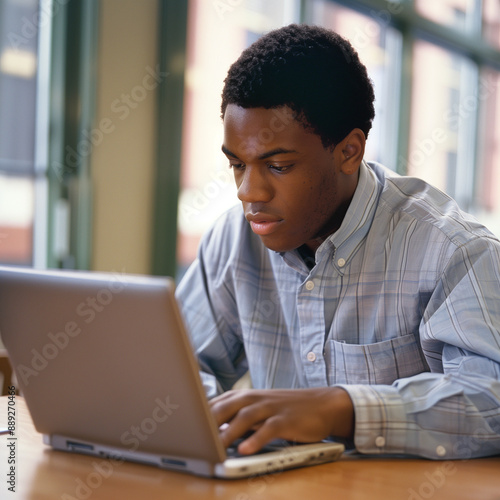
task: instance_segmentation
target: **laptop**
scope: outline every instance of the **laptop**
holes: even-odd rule
[[[24,397],[36,428],[44,437],[44,442],[55,449],[92,455],[115,463],[127,460],[210,477],[237,478],[337,460],[345,449],[341,443],[327,442],[286,446],[272,444],[254,456],[233,456],[222,445],[217,424],[210,411],[199,373],[199,368],[174,295],[174,281],[169,278],[129,275],[120,272],[104,273],[0,267],[0,335],[7,350],[17,378],[18,388]]]

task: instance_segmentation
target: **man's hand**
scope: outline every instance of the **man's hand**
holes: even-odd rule
[[[354,409],[348,393],[339,387],[329,388],[297,389],[280,390],[276,389],[264,390],[243,390],[229,391],[211,400],[210,405],[218,425],[227,424],[221,432],[222,443],[227,446],[250,430],[256,431],[239,445],[238,450],[241,454],[251,454],[256,452],[273,439],[279,438],[295,442],[317,442],[329,436],[352,438],[354,427]]]

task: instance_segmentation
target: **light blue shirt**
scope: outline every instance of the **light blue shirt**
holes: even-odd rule
[[[361,163],[358,187],[340,228],[317,249],[314,269],[309,269],[296,251],[277,253],[266,248],[250,228],[239,205],[225,214],[203,239],[198,256],[178,287],[177,294],[202,370],[208,396],[230,389],[236,380],[248,370],[254,388],[305,388],[339,385],[349,392],[355,408],[354,446],[361,453],[410,454],[439,459],[462,458],[500,454],[500,241],[470,216],[462,212],[451,198],[419,179],[399,176],[379,164]]]

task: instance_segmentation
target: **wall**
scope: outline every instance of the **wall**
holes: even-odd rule
[[[161,76],[157,72],[157,32],[158,0],[101,0],[96,120],[92,135],[94,143],[91,163],[93,190],[93,246],[92,269],[105,271],[118,270],[130,273],[150,273],[153,193],[153,174],[155,165],[156,91]]]

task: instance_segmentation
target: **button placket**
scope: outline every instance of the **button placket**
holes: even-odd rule
[[[311,363],[315,362],[317,358],[316,354],[312,351],[308,351],[306,355],[306,359]],[[313,280],[308,280],[305,284],[305,286],[306,290],[310,291],[314,290],[315,286],[315,284]]]
[[[328,383],[325,376],[326,372],[324,365],[324,359],[321,355],[322,347],[321,341],[324,335],[320,334],[326,329],[324,324],[323,303],[321,296],[322,290],[320,274],[311,273],[298,292],[297,299],[297,311],[300,327],[300,349],[304,376],[308,386],[323,386]],[[314,273],[321,273],[321,266],[316,267]]]

